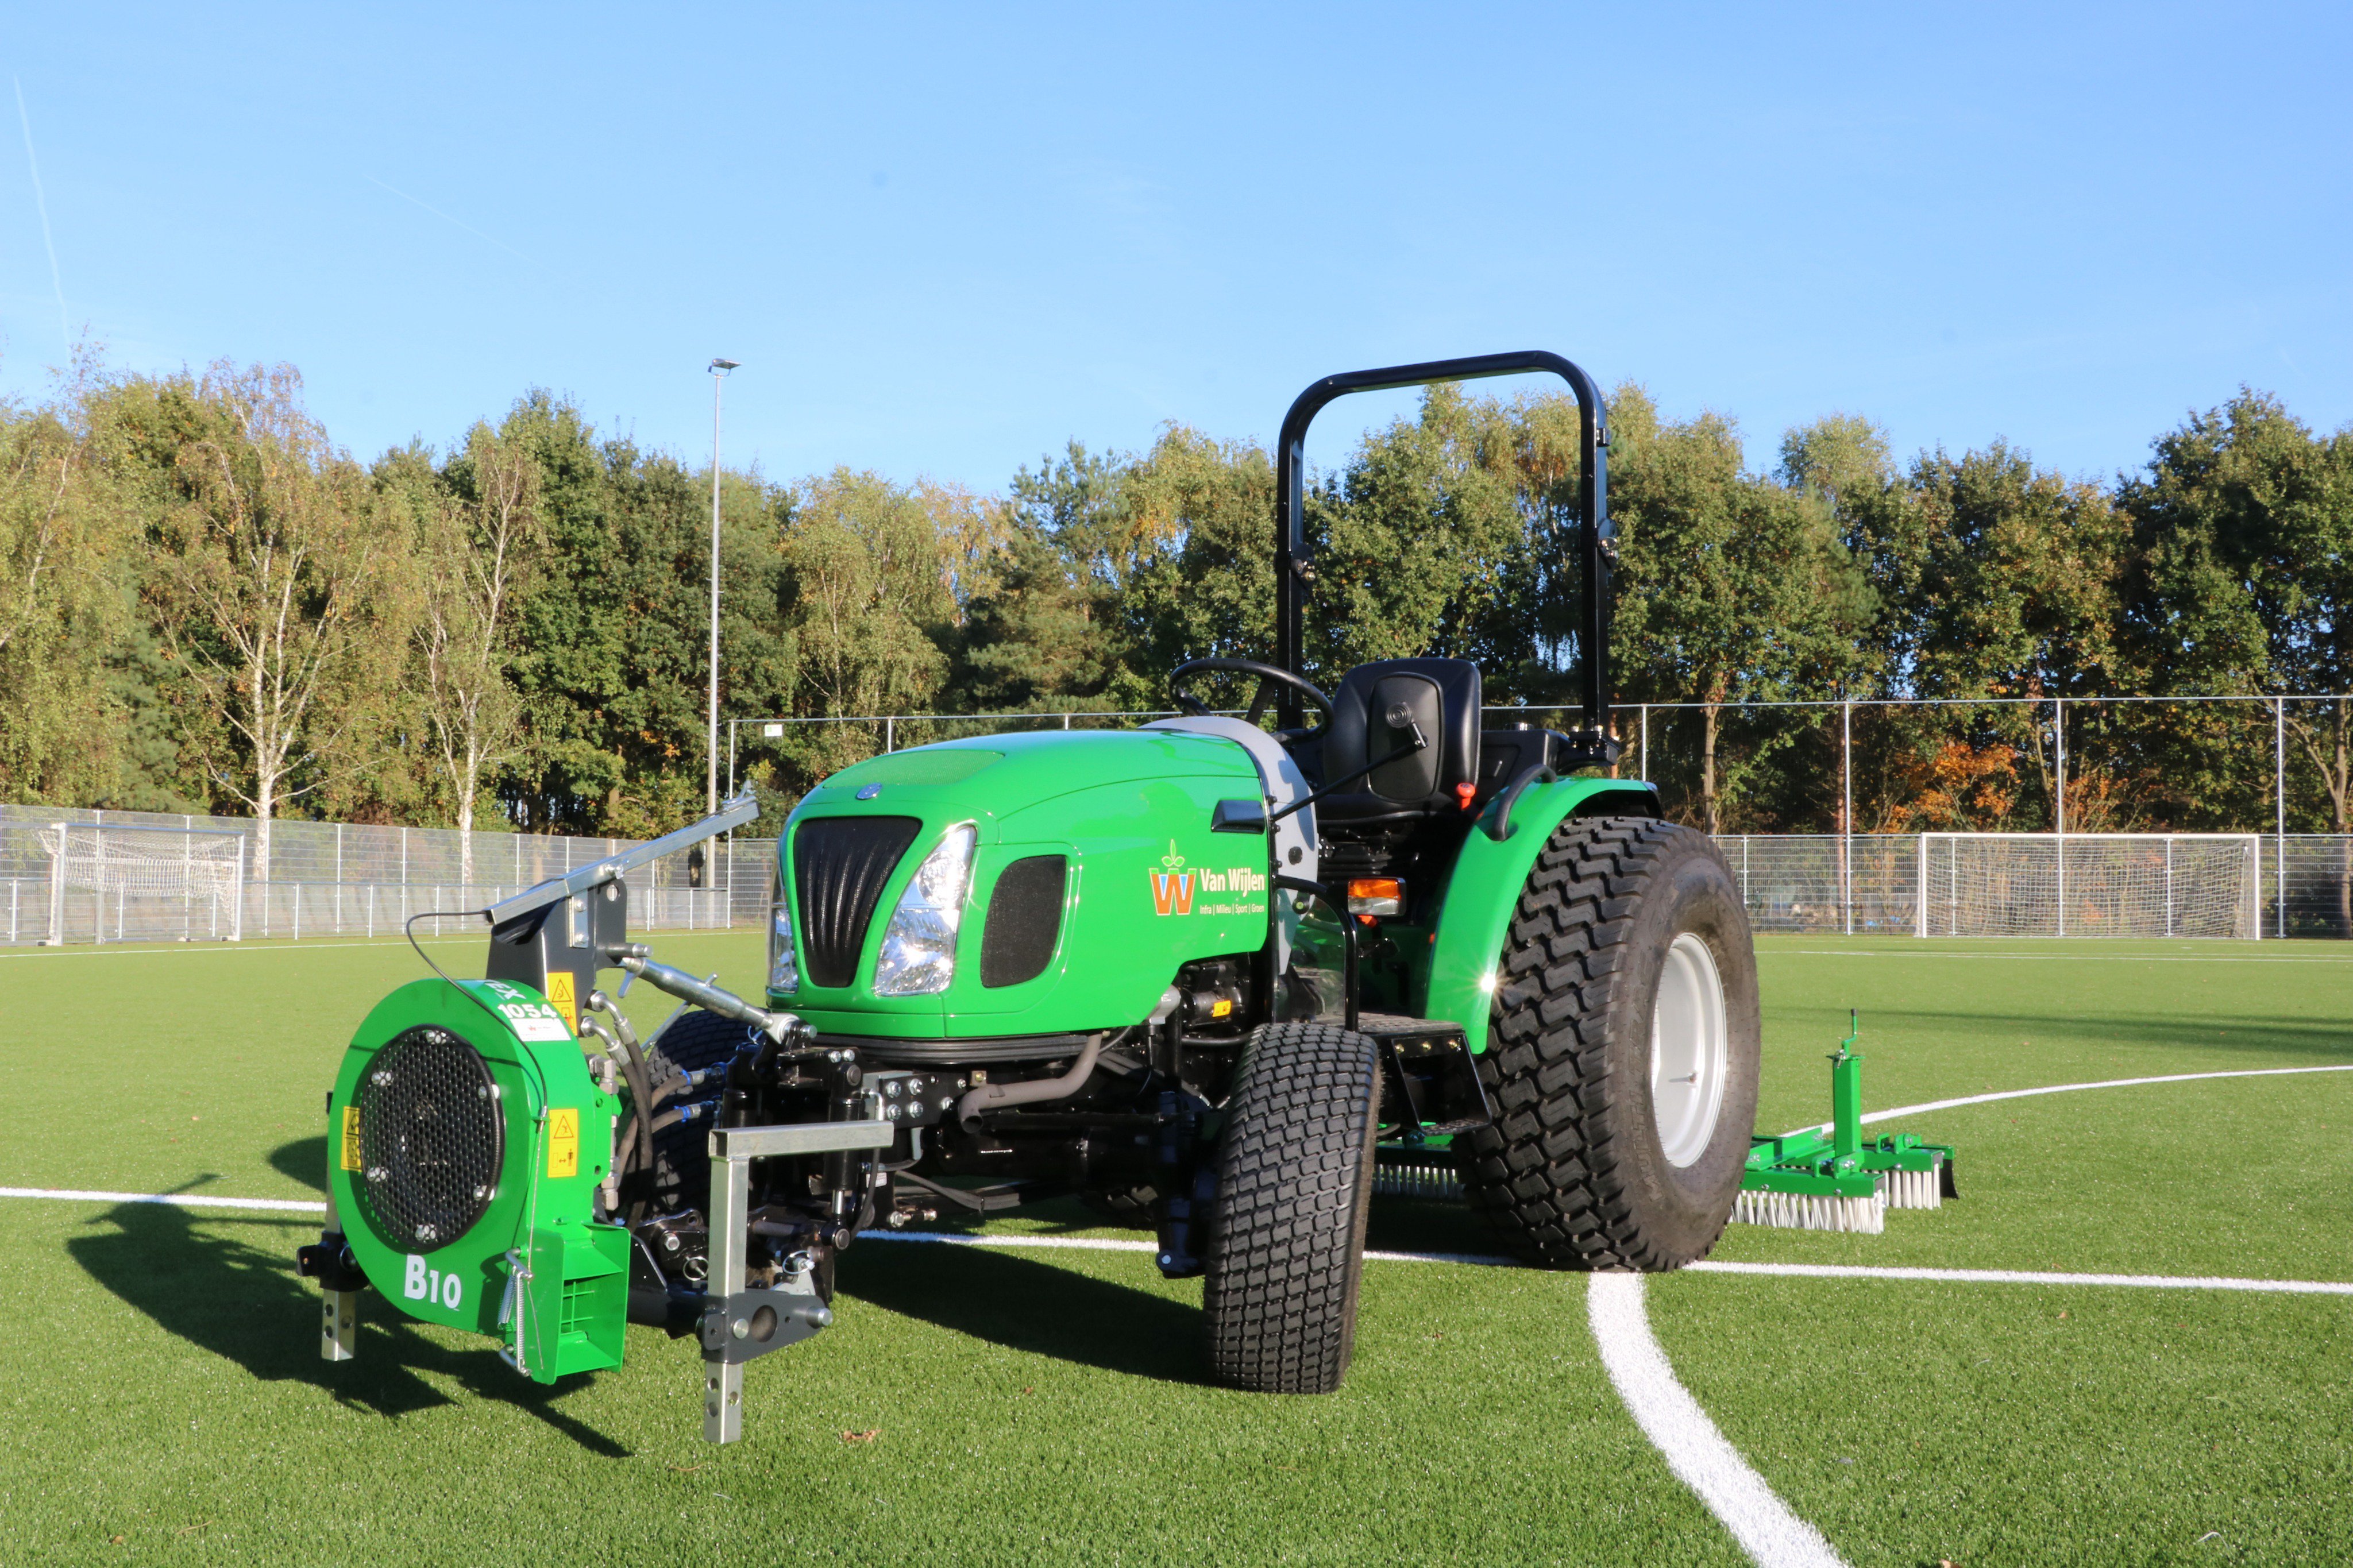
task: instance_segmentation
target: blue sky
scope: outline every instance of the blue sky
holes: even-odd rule
[[[712,354],[745,362],[729,386],[727,459],[782,478],[842,464],[991,489],[1067,438],[1134,448],[1166,420],[1266,441],[1294,391],[1325,372],[1442,355],[1541,346],[1651,387],[1669,413],[1736,416],[1761,466],[1784,426],[1837,409],[1882,420],[1901,452],[2007,437],[2046,464],[2094,479],[2142,463],[2154,435],[2252,383],[2323,428],[2353,419],[2353,6],[2126,6],[546,7],[18,7],[0,44],[24,107],[0,149],[0,390],[34,396],[85,326],[122,366],[158,371],[224,358],[294,363],[333,437],[363,457],[415,436],[442,446],[534,384],[571,395],[600,427],[706,460]],[[1401,395],[1327,415],[1310,458],[1334,463],[1363,425],[1408,406]]]

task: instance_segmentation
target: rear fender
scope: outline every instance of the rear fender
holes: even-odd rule
[[[1649,784],[1623,779],[1576,777],[1528,787],[1513,804],[1509,836],[1499,843],[1490,836],[1493,805],[1467,837],[1446,888],[1434,936],[1424,1016],[1461,1023],[1471,1052],[1483,1053],[1500,962],[1517,900],[1545,844],[1562,821],[1577,816],[1628,815],[1655,817],[1660,815],[1656,790]]]

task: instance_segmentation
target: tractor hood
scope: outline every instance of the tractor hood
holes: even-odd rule
[[[1180,965],[1194,959],[1258,952],[1267,937],[1272,869],[1260,772],[1242,744],[1216,736],[1149,730],[1002,735],[939,743],[874,758],[828,777],[800,802],[779,841],[779,912],[790,925],[791,963],[773,965],[770,1004],[803,1016],[823,1035],[922,1040],[1046,1036],[1124,1027],[1149,1016]],[[1243,803],[1241,827],[1216,826],[1220,802]]]

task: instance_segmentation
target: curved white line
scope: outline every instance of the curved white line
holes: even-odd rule
[[[1648,1325],[1644,1306],[1644,1275],[1599,1272],[1588,1279],[1588,1320],[1603,1364],[1626,1407],[1673,1471],[1763,1568],[1826,1568],[1844,1563],[1818,1530],[1793,1513],[1741,1457],[1677,1379]]]
[[[2291,1068],[2247,1069],[2190,1073],[2038,1087],[1930,1101],[1865,1113],[1860,1120],[1865,1124],[1926,1112],[2017,1099],[2082,1090],[2213,1079],[2339,1072],[2353,1072],[2353,1063]],[[1833,1125],[1828,1122],[1791,1131],[1782,1136],[1793,1136],[1809,1131],[1831,1131]]]

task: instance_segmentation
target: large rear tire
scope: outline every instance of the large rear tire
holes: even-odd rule
[[[1547,841],[1520,896],[1501,958],[1486,1047],[1478,1063],[1498,1121],[1460,1140],[1465,1193],[1499,1238],[1527,1261],[1550,1268],[1670,1270],[1704,1258],[1719,1238],[1737,1195],[1753,1129],[1758,1081],[1759,1014],[1753,939],[1737,887],[1713,840],[1691,829],[1644,817],[1602,817],[1565,821]]]
[[[1203,1294],[1211,1375],[1225,1385],[1258,1392],[1322,1394],[1338,1389],[1351,1357],[1373,1177],[1378,1091],[1377,1046],[1367,1037],[1329,1025],[1286,1023],[1262,1026],[1249,1038],[1226,1110]]]

